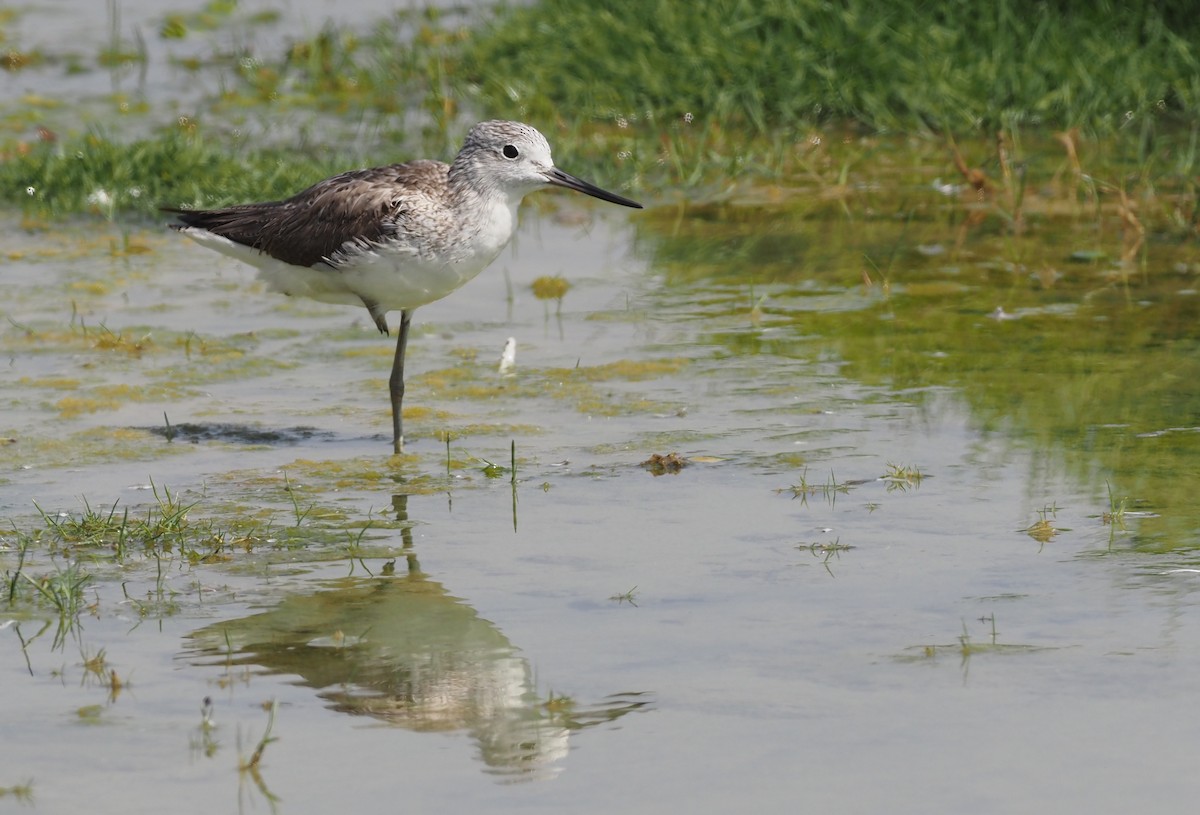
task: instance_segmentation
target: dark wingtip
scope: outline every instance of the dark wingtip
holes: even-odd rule
[[[159,206],[158,211],[167,215],[172,215],[180,218],[186,211],[179,208],[166,206]],[[167,226],[174,230],[181,230],[187,226],[185,222],[178,221],[168,223]]]
[[[188,227],[202,226],[203,219],[207,212],[203,210],[190,209],[168,206],[159,206],[159,211],[165,214],[172,215],[178,219],[178,223],[171,223],[170,226],[175,229],[182,229]]]

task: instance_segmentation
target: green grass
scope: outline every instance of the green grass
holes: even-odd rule
[[[152,487],[156,504],[147,509],[144,517],[133,517],[127,508],[119,511],[116,503],[106,509],[95,510],[85,499],[83,511],[77,516],[49,514],[37,507],[51,537],[51,550],[66,554],[89,553],[94,556],[110,552],[113,560],[122,561],[136,549],[154,555],[167,554],[177,550],[196,553],[201,545],[218,542],[222,536],[209,525],[189,523],[188,515],[198,502],[184,503],[167,488]]]
[[[10,201],[30,204],[34,209],[51,213],[93,212],[108,216],[118,211],[153,213],[160,206],[210,206],[243,201],[285,197],[345,166],[335,158],[278,150],[231,149],[226,145],[188,132],[170,131],[156,137],[125,143],[113,141],[98,133],[90,133],[63,145],[52,143],[39,145],[25,154],[0,163],[0,189]]]
[[[483,21],[462,12],[403,11],[358,27],[328,27],[275,53],[219,54],[180,62],[190,71],[220,71],[222,92],[207,107],[135,141],[100,133],[62,134],[60,141],[0,147],[0,199],[51,212],[152,212],[158,205],[213,205],[285,196],[330,173],[362,162],[329,146],[357,128],[373,134],[371,151],[401,158],[421,154],[448,158],[469,122],[487,115],[528,120],[547,131],[561,164],[615,189],[721,188],[733,181],[787,182],[808,175],[813,141],[840,140],[846,131],[972,136],[1079,128],[1085,137],[1114,139],[1146,162],[1165,130],[1200,127],[1200,20],[1182,0],[1136,3],[1002,0],[985,11],[965,0],[937,3],[901,0],[884,5],[858,0],[722,0],[690,5],[664,0],[549,0],[497,10]],[[258,117],[284,122],[301,110],[313,121],[292,136],[299,143],[246,144],[237,123]],[[229,10],[216,2],[197,20],[175,16],[159,35],[169,44],[195,28],[231,26]],[[34,102],[20,102],[4,111],[12,122],[27,122]]]
[[[718,116],[723,127],[758,132],[837,119],[856,121],[872,129],[937,127],[957,131],[1017,122],[1070,126],[1123,127],[1128,113],[1139,118],[1165,110],[1195,116],[1200,90],[1196,45],[1200,24],[1182,3],[1086,3],[1001,0],[985,9],[968,0],[934,3],[905,0],[883,4],[859,0],[719,0],[686,5],[668,0],[550,0],[505,10],[466,43],[461,71],[491,110],[511,108],[514,101],[536,118],[640,119],[660,128],[693,113],[702,123]]]

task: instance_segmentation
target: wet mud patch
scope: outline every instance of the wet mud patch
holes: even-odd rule
[[[218,442],[236,445],[258,445],[270,447],[294,446],[304,442],[336,440],[337,434],[330,431],[304,426],[269,428],[223,423],[209,424],[187,422],[178,424],[167,424],[136,429],[161,437],[169,442],[197,444],[204,442]]]

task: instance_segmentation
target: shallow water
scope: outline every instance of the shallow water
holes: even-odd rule
[[[1161,518],[1105,524],[1107,467],[1084,479],[1070,452],[1039,444],[1015,425],[997,427],[955,386],[892,387],[855,380],[827,337],[713,312],[725,291],[702,283],[672,285],[631,246],[629,227],[602,219],[585,228],[531,212],[508,268],[513,302],[497,269],[420,315],[412,352],[410,455],[389,458],[384,383],[390,346],[353,310],[293,303],[258,291],[250,273],[158,232],[130,233],[153,251],[112,259],[106,249],[9,265],[20,292],[11,316],[34,333],[7,328],[4,514],[28,529],[34,500],[48,512],[145,505],[150,481],[198,502],[192,514],[227,524],[265,516],[275,525],[222,566],[167,558],[164,602],[153,558],[98,569],[95,612],[56,650],[51,628],[22,652],[20,640],[42,625],[36,613],[7,631],[8,779],[34,779],[38,809],[65,812],[102,799],[148,807],[179,791],[216,808],[264,794],[235,769],[265,725],[264,701],[281,703],[260,776],[281,807],[378,806],[386,795],[451,809],[724,810],[739,802],[766,811],[811,807],[1004,810],[1031,803],[1112,811],[1148,801],[1177,802],[1190,793],[1188,704],[1196,662],[1197,574],[1192,535],[1138,542],[1138,529]],[[54,408],[64,391],[39,379],[79,379],[79,398],[113,383],[165,384],[179,372],[182,391],[72,416]],[[75,302],[84,323],[147,342],[142,353],[87,347],[58,292],[81,278],[108,284]],[[559,317],[527,292],[532,277],[565,272],[572,283]],[[197,346],[245,345],[242,372],[186,357],[180,337]],[[825,291],[810,315],[844,315],[873,305],[859,291]],[[115,697],[79,664],[99,649],[127,686]],[[638,465],[655,452],[702,460],[658,477]],[[517,371],[505,380],[492,363],[507,335],[518,337]],[[200,701],[215,702],[215,753],[200,751]],[[484,460],[508,466],[510,439],[517,441],[518,484],[483,473]],[[209,430],[209,437],[163,439],[162,415]],[[734,336],[790,343],[791,351],[730,351]],[[1058,531],[1043,545],[1025,530],[1045,516]],[[921,479],[882,480],[892,464],[919,468]],[[289,544],[288,527],[298,525],[328,531]],[[439,430],[453,433],[448,477]],[[360,555],[348,557],[349,542],[366,524]],[[595,378],[578,389],[575,365]]]
[[[33,502],[54,519],[90,508],[149,518],[165,488],[188,505],[194,551],[31,546],[23,572],[42,576],[76,561],[95,573],[78,626],[59,634],[57,616],[29,597],[0,613],[4,725],[0,788],[31,782],[35,810],[251,810],[632,811],[1176,811],[1195,798],[1193,698],[1200,657],[1196,484],[1196,251],[1192,243],[1151,242],[1134,267],[1120,264],[1121,240],[1086,218],[1043,218],[1018,240],[934,190],[934,171],[903,195],[917,215],[906,220],[782,206],[667,206],[628,216],[553,193],[535,196],[513,250],[462,291],[417,313],[410,345],[406,456],[391,457],[386,382],[392,346],[359,310],[293,301],[263,291],[251,272],[153,225],[85,219],[40,225],[3,213],[5,324],[0,333],[0,514],[19,532],[46,528]],[[531,282],[559,274],[571,284],[561,304],[535,298]],[[240,772],[266,727],[270,700],[278,705],[260,765]],[[503,377],[495,364],[508,336],[517,338],[517,368]],[[654,453],[691,459],[678,473],[641,467]],[[3,536],[6,584],[17,566],[19,535]]]

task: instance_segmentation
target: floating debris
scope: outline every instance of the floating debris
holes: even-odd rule
[[[691,462],[674,452],[666,455],[654,454],[640,465],[650,471],[652,475],[657,476],[669,473],[676,474]]]
[[[506,342],[499,360],[498,370],[500,374],[511,374],[513,366],[515,366],[516,342],[514,337],[509,337]]]

